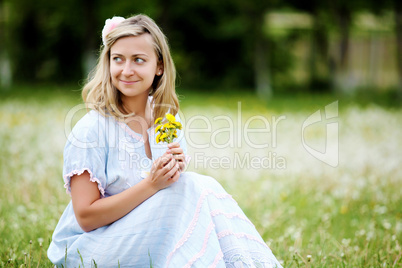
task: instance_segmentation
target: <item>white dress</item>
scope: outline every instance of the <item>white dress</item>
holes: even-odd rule
[[[252,224],[234,200],[215,179],[192,172],[183,172],[177,182],[155,194],[122,218],[111,224],[85,233],[78,224],[75,217],[71,201],[67,206],[54,232],[48,252],[49,259],[58,267],[94,267],[96,262],[97,267],[227,267],[281,267],[277,260]],[[73,175],[88,171],[91,175],[90,180],[96,182],[103,198],[116,194],[136,184],[145,177],[144,173],[149,170],[153,162],[146,155],[142,136],[134,132],[125,124],[117,121],[112,117],[104,117],[97,112],[91,111],[77,123],[69,137],[64,152],[64,164],[63,173],[66,187],[68,192],[70,180]],[[161,148],[156,147],[154,130],[152,126],[148,131],[152,155],[161,155]],[[185,151],[186,145],[183,136],[179,134],[178,140]]]

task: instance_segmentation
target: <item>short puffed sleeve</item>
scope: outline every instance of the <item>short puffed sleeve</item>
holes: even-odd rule
[[[90,174],[90,181],[98,183],[98,188],[103,198],[105,194],[106,179],[106,163],[107,153],[105,123],[105,118],[96,112],[95,111],[91,111],[78,121],[69,135],[64,150],[64,155],[63,176],[67,193],[71,193],[70,183],[71,179],[74,175],[80,175],[86,171]]]

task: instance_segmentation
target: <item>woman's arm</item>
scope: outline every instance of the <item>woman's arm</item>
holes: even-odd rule
[[[179,165],[174,158],[172,154],[165,153],[161,158],[154,162],[149,176],[137,184],[118,194],[105,198],[101,198],[96,182],[90,182],[90,176],[87,171],[80,175],[76,175],[71,178],[71,190],[72,202],[75,215],[79,224],[84,231],[88,232],[111,223],[119,219],[127,214],[137,206],[160,190],[165,188],[178,180],[180,174],[179,169]]]

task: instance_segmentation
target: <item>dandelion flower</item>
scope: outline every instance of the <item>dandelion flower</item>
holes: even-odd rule
[[[171,123],[175,125],[177,129],[181,130],[182,128],[182,124],[179,122],[175,121]]]
[[[156,133],[162,129],[162,125],[158,125],[155,130],[155,134]]]
[[[163,141],[168,137],[167,133],[163,133],[160,137],[160,140]]]
[[[155,129],[155,133],[159,133],[156,137],[156,141],[157,143],[161,142],[165,142],[169,143],[173,142],[174,138],[178,137],[177,133],[177,129],[182,129],[182,127],[181,123],[176,121],[174,116],[172,114],[166,113],[166,118],[168,122],[164,124],[162,124],[163,119],[159,118],[155,120],[155,124],[157,125]]]
[[[170,123],[167,123],[163,125],[163,128],[170,129],[174,129],[177,127],[175,125]]]
[[[160,139],[162,134],[160,132],[156,137],[156,142],[158,143],[162,140]]]
[[[170,122],[175,122],[176,121],[174,116],[172,114],[168,113],[166,115],[166,119]]]
[[[155,124],[161,124],[162,121],[162,117],[160,117],[155,120]]]

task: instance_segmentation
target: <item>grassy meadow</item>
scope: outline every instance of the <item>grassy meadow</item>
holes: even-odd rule
[[[384,105],[380,102],[357,102],[328,95],[280,96],[266,103],[248,92],[198,93],[180,90],[182,115],[188,142],[188,153],[191,157],[188,169],[215,177],[241,206],[284,267],[402,267],[402,107]],[[24,87],[0,96],[0,267],[52,267],[46,256],[52,233],[69,199],[63,186],[62,173],[62,153],[71,122],[76,122],[83,114],[82,109],[71,117],[71,109],[81,103],[78,91],[54,88],[41,89]],[[332,166],[316,158],[306,148],[322,153],[331,152]],[[309,117],[321,109],[322,120],[306,126]],[[337,101],[334,106],[324,114],[325,107]],[[331,139],[327,143],[328,132]]]

